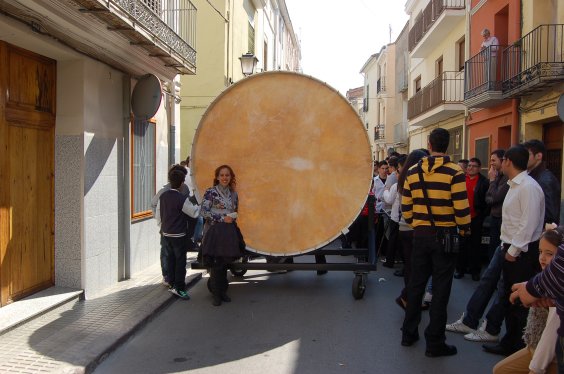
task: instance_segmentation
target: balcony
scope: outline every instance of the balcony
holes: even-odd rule
[[[380,143],[383,141],[381,140],[385,140],[385,125],[383,124],[379,124],[381,125],[377,125],[374,130],[374,138],[375,142]]]
[[[386,92],[386,80],[384,75],[377,80],[377,94],[380,94]]]
[[[399,147],[407,145],[409,137],[408,134],[408,123],[406,122],[401,122],[394,125],[394,146]]]
[[[460,72],[446,71],[423,88],[408,100],[408,117],[410,126],[426,126],[446,119],[455,115],[463,113],[465,109],[463,102],[464,72]]]
[[[455,26],[459,22],[464,21],[465,17],[465,0],[431,0],[422,12],[417,17],[408,35],[408,48],[412,58],[422,58],[429,54],[432,49],[439,45]]]
[[[504,65],[502,52],[507,46],[493,45],[484,49],[474,56],[465,62],[464,97],[464,104],[470,108],[486,108],[498,105],[503,100],[502,91],[502,68]]]
[[[548,24],[539,26],[507,48],[503,50],[502,89],[504,98],[519,97],[542,89],[548,86],[564,81],[564,24]]]
[[[188,0],[177,0],[173,2],[158,0],[72,0],[83,8],[78,10],[85,14],[91,14],[107,25],[108,30],[119,33],[128,40],[130,44],[142,48],[152,57],[160,59],[169,68],[176,69],[179,74],[195,74],[196,60],[195,42],[196,38],[196,7]]]

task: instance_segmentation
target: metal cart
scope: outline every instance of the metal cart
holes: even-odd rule
[[[365,293],[368,273],[377,270],[377,261],[375,240],[374,215],[373,209],[369,209],[368,224],[368,248],[344,249],[319,249],[308,253],[305,255],[353,255],[357,262],[329,263],[322,264],[314,263],[289,263],[279,262],[275,263],[269,262],[252,262],[252,260],[263,256],[253,253],[242,257],[241,261],[232,263],[228,266],[233,276],[243,276],[249,270],[284,271],[282,270],[327,271],[354,271],[354,276],[352,286],[352,294],[355,299],[362,299]],[[191,265],[193,269],[201,269],[206,268],[201,264],[196,262]],[[374,196],[368,196],[368,206],[374,206]],[[290,257],[278,257],[281,259],[297,257],[300,256],[292,256]]]

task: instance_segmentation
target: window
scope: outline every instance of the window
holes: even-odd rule
[[[436,77],[438,77],[442,75],[443,71],[443,57],[441,56],[436,62]]]
[[[414,83],[415,87],[415,93],[419,92],[421,89],[421,76],[419,76],[415,79]]]
[[[458,63],[458,70],[460,71],[464,70],[465,60],[465,39],[463,36],[462,38],[457,44],[458,51],[457,55]]]
[[[134,119],[132,127],[132,169],[131,184],[132,218],[141,218],[151,216],[151,200],[156,192],[156,120]]]
[[[486,177],[487,175],[490,155],[490,141],[489,136],[485,138],[477,139],[475,141],[475,157],[481,161],[482,165],[480,170]]]
[[[449,155],[452,161],[456,162],[462,158],[462,146],[463,140],[462,136],[463,136],[462,126],[460,126],[449,130],[450,138],[449,145],[447,151],[447,155]]]

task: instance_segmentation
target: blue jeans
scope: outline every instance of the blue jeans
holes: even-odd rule
[[[481,318],[497,286],[498,292],[503,292],[503,279],[501,276],[505,256],[505,252],[500,245],[496,250],[488,266],[482,275],[478,286],[474,292],[467,305],[463,323],[467,326],[473,329],[477,329]],[[498,335],[501,329],[505,313],[505,308],[499,301],[499,297],[496,297],[486,316],[487,322],[486,331],[493,335]]]
[[[167,280],[168,280],[168,252],[167,243],[162,234],[161,233],[160,246],[161,244],[160,257],[160,261],[162,273],[163,277]]]

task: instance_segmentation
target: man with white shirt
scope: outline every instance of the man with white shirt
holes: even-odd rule
[[[502,159],[502,171],[508,178],[509,189],[503,203],[502,213],[501,239],[503,248],[506,252],[503,267],[504,289],[500,299],[507,307],[505,315],[506,329],[506,334],[497,345],[483,345],[484,350],[490,353],[508,355],[524,347],[522,336],[523,329],[526,324],[528,310],[520,305],[510,305],[509,300],[512,285],[528,280],[540,270],[538,259],[538,249],[539,239],[542,233],[545,213],[545,199],[543,191],[539,184],[527,173],[527,165],[529,157],[529,152],[522,144],[509,148]]]
[[[378,175],[373,180],[373,188],[372,190],[374,194],[376,202],[376,213],[383,213],[385,201],[384,203],[383,195],[388,175],[389,166],[386,160],[382,160],[377,163],[378,171]],[[387,245],[387,239],[384,237],[385,229],[383,214],[378,215],[378,221],[376,229],[376,249],[381,256],[385,254],[383,252]],[[381,261],[385,262],[384,257]]]

